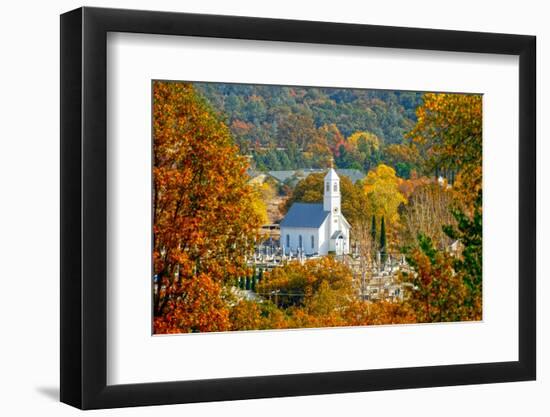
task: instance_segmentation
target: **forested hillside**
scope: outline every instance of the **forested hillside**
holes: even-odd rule
[[[422,103],[422,93],[373,90],[292,87],[280,86],[210,83],[193,83],[197,89],[229,127],[242,153],[252,155],[256,168],[260,170],[271,170],[328,167],[332,158],[338,168],[354,168],[366,171],[381,162],[387,163],[395,168],[401,176],[408,177],[414,162],[406,149],[400,149],[404,136],[416,123],[416,108]]]

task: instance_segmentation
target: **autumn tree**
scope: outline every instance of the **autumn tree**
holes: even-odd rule
[[[330,167],[332,162],[333,156],[328,145],[327,141],[324,137],[319,135],[315,135],[306,145],[305,149],[303,154],[306,165],[312,168],[325,168]]]
[[[324,138],[330,150],[335,157],[338,157],[339,147],[345,143],[345,137],[341,133],[336,124],[333,123],[329,124],[325,124],[318,129],[318,133],[320,137]]]
[[[459,241],[461,250],[451,252],[447,250],[437,250],[430,238],[422,234],[418,236],[419,244],[411,253],[408,258],[409,262],[416,272],[408,277],[408,281],[413,283],[415,287],[410,300],[412,307],[416,311],[419,321],[449,321],[482,320],[482,232],[481,195],[479,194],[475,204],[475,210],[473,215],[469,216],[459,209],[452,210],[456,221],[456,226],[447,225],[442,228],[449,238]]]
[[[253,144],[253,140],[256,135],[256,127],[254,124],[237,119],[234,119],[230,125],[230,130],[236,137],[240,139],[238,144],[242,152],[247,152],[249,148],[251,148]]]
[[[384,217],[387,222],[386,226],[393,226],[397,224],[399,218],[398,211],[398,207],[402,204],[406,203],[406,200],[398,188],[402,180],[397,176],[394,169],[381,163],[376,169],[369,171],[366,177],[363,181],[364,187],[364,191],[367,196],[369,204],[369,212],[379,218]]]
[[[247,160],[240,156],[228,129],[212,112],[209,106],[196,94],[192,85],[187,83],[156,81],[153,85],[153,130],[154,152],[153,185],[153,266],[157,284],[154,299],[155,332],[224,330],[228,328],[228,312],[222,300],[222,287],[225,281],[242,275],[245,257],[250,250],[258,227],[262,220],[254,206],[256,195],[248,183]]]
[[[421,158],[416,144],[412,142],[407,143],[391,144],[383,148],[383,155],[382,159],[387,164],[393,167],[399,177],[409,179],[413,173],[417,172],[421,164]]]
[[[262,224],[266,224],[271,222],[268,211],[268,206],[273,199],[274,199],[276,195],[276,191],[273,185],[267,181],[262,182],[250,182],[253,194],[253,198],[251,200],[251,206],[256,215],[258,221]]]
[[[421,234],[431,239],[435,246],[439,249],[445,249],[451,242],[449,237],[444,231],[444,226],[448,225],[455,224],[455,220],[452,214],[453,202],[451,189],[445,185],[433,181],[415,187],[410,196],[407,204],[402,215],[402,224],[403,228],[402,239],[402,245],[408,246],[417,244],[417,236]]]
[[[297,261],[289,262],[282,266],[265,273],[263,279],[258,285],[258,293],[268,296],[280,307],[298,306],[302,305],[320,289],[322,284],[327,285],[330,289],[339,291],[347,296],[351,296],[353,289],[353,282],[351,270],[347,266],[331,257],[325,257],[315,260],[310,260],[302,264]]]
[[[448,252],[436,250],[430,238],[419,235],[419,246],[413,250],[408,259],[409,264],[414,268],[415,273],[403,273],[404,282],[410,282],[414,286],[408,302],[416,313],[417,321],[421,323],[431,322],[465,321],[469,315],[465,303],[468,293],[467,288],[464,284],[461,275],[456,273],[454,266],[454,259]]]
[[[481,189],[482,181],[482,96],[475,94],[426,93],[423,98],[423,104],[417,108],[417,125],[406,135],[421,148],[425,158],[425,168],[436,175],[442,175],[453,180],[457,198],[469,209],[473,208],[475,198]]]
[[[313,120],[309,115],[303,114],[290,114],[289,116],[283,119],[278,127],[277,134],[277,141],[280,146],[287,146],[291,143],[296,145],[299,148],[305,148],[307,144],[318,136],[318,133]]]
[[[368,171],[371,167],[375,166],[379,163],[381,155],[380,151],[381,147],[379,138],[373,133],[365,131],[359,131],[354,133],[347,138],[348,148],[348,152],[351,153],[351,158],[355,160],[363,170]]]
[[[419,187],[431,184],[436,180],[433,177],[419,176],[414,170],[411,174],[410,178],[406,179],[402,179],[399,184],[399,190],[407,200],[410,199],[415,190]]]
[[[347,169],[356,169],[363,170],[362,164],[355,160],[354,156],[350,149],[349,145],[345,142],[339,144],[335,153],[335,162],[337,167]]]
[[[164,280],[166,283],[161,290],[160,299],[162,303],[162,310],[155,315],[153,324],[155,333],[207,332],[228,330],[230,324],[229,311],[223,299],[223,291],[222,284],[214,280],[210,274],[201,273],[191,278],[182,278],[177,280]]]
[[[231,325],[230,330],[259,330],[262,326],[262,322],[261,309],[258,302],[247,300],[241,300],[231,308],[229,317]]]
[[[376,302],[367,302],[356,300],[352,300],[342,312],[343,319],[347,326],[385,325],[392,324],[409,324],[418,322],[415,311],[407,303],[397,303],[384,301]]]

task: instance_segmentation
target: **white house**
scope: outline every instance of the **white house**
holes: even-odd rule
[[[324,203],[294,203],[280,224],[281,233],[280,244],[285,253],[303,253],[307,255],[326,255],[331,251],[338,255],[350,253],[349,239],[351,227],[341,212],[340,180],[334,169],[330,168],[324,179]]]

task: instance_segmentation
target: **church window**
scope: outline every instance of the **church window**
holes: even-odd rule
[[[334,192],[337,192],[338,190],[338,186],[336,182],[334,184]]]
[[[286,236],[286,246],[289,247],[290,247],[290,236],[288,233]]]
[[[299,247],[301,250],[303,246],[302,235],[299,235]]]
[[[311,248],[314,249],[314,237],[312,234],[311,239]]]
[[[330,185],[327,181],[326,186],[326,190],[327,192],[330,191]]]

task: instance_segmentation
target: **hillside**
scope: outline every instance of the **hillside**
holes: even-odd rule
[[[422,93],[376,90],[276,86],[214,83],[193,83],[199,92],[210,104],[214,110],[229,127],[242,153],[251,155],[258,170],[273,170],[307,168],[322,168],[328,166],[333,158],[338,168],[353,168],[365,171],[374,163],[383,162],[395,165],[397,161],[391,161],[384,151],[391,145],[400,145],[403,140],[403,134],[411,129],[416,122],[415,110],[422,102]]]

